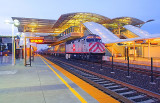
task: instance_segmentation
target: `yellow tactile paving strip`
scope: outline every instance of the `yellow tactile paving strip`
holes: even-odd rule
[[[118,101],[106,94],[96,88],[82,80],[74,75],[65,70],[57,65],[48,60],[41,56],[43,59],[44,59],[58,70],[63,74],[70,79],[81,88],[89,94],[99,102],[102,103],[121,103]]]
[[[69,89],[82,103],[87,103],[85,99],[71,87],[61,76],[48,65],[48,63],[47,63],[43,60],[44,58],[43,59],[41,58],[44,63],[54,72],[57,76]]]

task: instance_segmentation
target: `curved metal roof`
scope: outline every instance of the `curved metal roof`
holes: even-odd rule
[[[125,25],[135,25],[133,26],[138,25],[146,23],[145,22],[136,18],[130,17],[118,17],[113,19],[109,22],[112,23],[117,23]]]
[[[59,19],[57,21],[53,27],[54,28],[55,28],[65,25],[71,25],[71,23],[73,27],[73,25],[76,26],[78,24],[80,24],[80,22],[84,22],[82,23],[87,22],[96,22],[100,24],[102,24],[108,22],[110,19],[107,17],[97,14],[93,13],[82,12],[78,12],[76,13],[69,13],[61,15]]]
[[[72,26],[79,26],[82,21],[82,23],[89,22],[95,22],[101,24],[107,28],[111,30],[115,29],[118,27],[116,26],[121,26],[121,27],[125,25],[140,25],[146,23],[138,19],[130,17],[120,17],[112,19],[109,18],[98,14],[93,13],[81,12],[77,12],[75,13],[69,13],[61,15],[58,20],[39,19],[32,18],[28,18],[12,17],[13,21],[14,19],[18,19],[20,22],[20,26],[18,27],[18,31],[21,32],[26,32],[43,33],[55,33],[59,34],[68,28]]]
[[[56,21],[57,20],[42,19],[30,18],[16,17],[12,17],[13,20],[17,19],[20,23],[20,27],[19,25],[18,30],[20,32],[29,32],[44,33],[53,33],[54,32],[52,28]]]

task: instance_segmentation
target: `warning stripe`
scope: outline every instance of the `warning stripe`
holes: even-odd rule
[[[104,43],[100,43],[101,46],[103,51],[105,50],[105,46]]]
[[[91,43],[89,43],[89,46],[93,44]]]
[[[89,51],[93,50],[93,52],[97,52],[95,51],[100,50],[100,52],[103,52],[105,49],[105,45],[102,43],[97,42],[93,43],[90,43],[89,45],[89,49],[90,47]],[[99,47],[96,46],[99,45]]]
[[[99,48],[100,52],[103,52],[100,47],[96,47],[96,49],[92,52],[96,52]]]
[[[95,43],[94,44],[89,50],[90,51],[96,46],[97,42]]]
[[[103,51],[103,47],[102,50],[99,46],[99,49],[102,53]]]
[[[94,52],[100,47],[95,47],[97,48],[92,51]]]
[[[100,42],[99,44],[102,49],[104,48],[104,47]]]

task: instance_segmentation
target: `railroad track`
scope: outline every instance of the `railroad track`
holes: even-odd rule
[[[145,93],[138,90],[138,91],[134,88],[131,86],[124,85],[124,83],[120,82],[117,81],[113,79],[102,75],[79,67],[80,66],[76,66],[64,61],[63,58],[55,58],[47,56],[44,56],[44,57],[58,65],[75,75],[89,83],[106,93],[115,98],[121,102],[128,103],[160,103],[160,100],[158,99],[160,96],[156,94],[154,96],[154,93],[148,93],[148,91],[146,92]],[[72,62],[71,60],[70,62]]]
[[[140,68],[131,66],[129,67],[131,72],[133,72],[140,73],[144,75],[144,74],[150,76],[151,74],[151,70]],[[114,64],[113,67],[115,69],[120,69],[126,71],[128,70],[128,67],[124,65],[116,64]],[[106,62],[101,64],[103,64],[103,66],[107,67],[112,68],[112,63],[110,62]],[[157,77],[155,78],[160,77],[160,71],[155,71],[157,72],[153,72],[153,76]],[[100,63],[96,63],[95,61],[94,65],[99,65],[100,67],[101,63]],[[88,63],[86,64],[93,64],[93,63],[86,61],[84,61]],[[79,62],[81,61],[80,59]]]

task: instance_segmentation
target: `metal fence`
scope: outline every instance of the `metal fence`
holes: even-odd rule
[[[110,57],[109,56],[108,63],[110,63],[112,70],[113,73],[115,68],[119,68],[127,71],[127,77],[130,77],[130,73],[134,71],[138,72],[139,73],[145,74],[151,77],[151,81],[153,84],[154,80],[153,78],[156,77],[154,78],[159,78],[160,76],[160,58],[148,57],[149,58],[136,57],[138,58],[130,57],[126,57],[128,58],[122,57],[112,57],[114,56]]]

